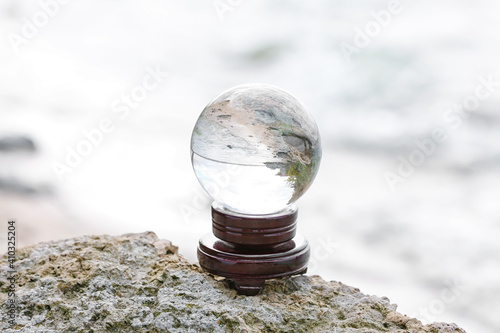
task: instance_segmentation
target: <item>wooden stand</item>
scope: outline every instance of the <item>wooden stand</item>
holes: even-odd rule
[[[239,294],[248,295],[257,295],[261,289],[266,279],[270,279],[299,274],[304,274],[307,270],[307,264],[310,254],[310,249],[306,240],[300,235],[296,235],[297,208],[291,208],[281,214],[254,216],[236,215],[221,208],[212,206],[213,235],[207,235],[199,240],[198,257],[201,267],[210,273],[232,279]]]

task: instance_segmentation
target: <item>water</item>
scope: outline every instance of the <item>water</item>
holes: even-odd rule
[[[271,214],[282,210],[288,206],[294,194],[294,189],[292,185],[288,180],[288,177],[280,175],[279,169],[273,169],[263,165],[243,165],[220,162],[205,158],[192,152],[192,162],[195,173],[202,186],[205,190],[214,200],[232,211],[245,214]]]
[[[0,178],[54,188],[64,209],[80,222],[76,225],[55,206],[41,204],[38,198],[29,199],[30,206],[0,199],[0,212],[5,218],[17,217],[25,230],[24,235],[41,241],[62,238],[61,230],[78,228],[85,234],[101,234],[106,225],[113,234],[151,230],[180,246],[180,253],[195,263],[197,239],[211,228],[210,202],[192,172],[189,145],[191,130],[203,106],[220,91],[243,82],[270,82],[291,91],[309,107],[319,124],[324,147],[321,169],[311,189],[300,199],[298,227],[311,244],[313,256],[309,273],[358,287],[365,293],[388,296],[401,313],[412,314],[424,321],[456,322],[469,332],[496,333],[500,331],[500,264],[500,204],[500,137],[499,88],[463,121],[461,128],[448,130],[449,138],[393,194],[387,186],[383,174],[396,169],[399,155],[407,158],[416,147],[415,140],[427,140],[435,128],[448,126],[442,117],[455,104],[474,94],[479,78],[498,72],[500,33],[498,15],[500,3],[491,1],[436,1],[402,2],[404,10],[347,65],[339,47],[342,42],[352,43],[358,26],[361,30],[372,19],[371,12],[387,9],[387,1],[244,2],[220,20],[210,3],[190,4],[152,1],[147,4],[130,1],[116,3],[90,0],[63,5],[58,15],[15,55],[7,37],[0,40],[0,132],[30,135],[39,147],[38,153],[27,156],[4,155],[0,162]],[[116,130],[61,184],[51,169],[51,161],[64,161],[67,145],[74,147],[83,137],[81,132],[95,127],[101,118],[114,115],[109,105],[142,82],[145,67],[158,65],[173,75],[130,112],[129,118],[116,120]],[[21,33],[24,18],[31,18],[40,8],[36,2],[5,0],[0,7],[0,28],[7,33]],[[460,296],[440,311],[433,311],[449,281],[463,283]],[[88,17],[94,17],[92,26],[85,25]],[[187,208],[187,219],[179,207]],[[53,223],[59,219],[64,227]]]

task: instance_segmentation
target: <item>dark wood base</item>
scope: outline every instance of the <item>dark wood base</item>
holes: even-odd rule
[[[200,265],[203,269],[213,274],[229,278],[233,281],[239,294],[248,295],[257,295],[261,289],[266,279],[270,279],[305,273],[310,254],[310,249],[306,240],[300,235],[295,235],[295,222],[297,214],[296,208],[284,216],[251,218],[236,216],[212,207],[212,214],[214,221],[214,232],[218,237],[207,235],[200,240],[198,250],[198,257]],[[275,239],[270,243],[271,238]]]

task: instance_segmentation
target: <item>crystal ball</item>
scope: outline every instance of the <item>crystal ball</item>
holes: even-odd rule
[[[232,88],[222,93],[207,105],[197,120],[191,137],[191,155],[194,171],[203,188],[214,199],[215,204],[232,212],[247,215],[274,214],[289,208],[311,185],[317,173],[321,157],[321,142],[316,122],[300,101],[289,93],[277,87],[264,84],[244,84]]]

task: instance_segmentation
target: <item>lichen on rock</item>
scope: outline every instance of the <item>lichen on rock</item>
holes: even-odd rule
[[[18,271],[16,296],[19,309],[16,326],[8,328],[5,305],[8,287],[6,257],[0,259],[0,286],[1,318],[0,329],[5,332],[244,332],[416,332],[438,333],[465,332],[454,324],[436,323],[427,325],[396,312],[396,308],[387,298],[365,295],[357,289],[338,282],[327,282],[316,276],[300,276],[268,281],[260,295],[251,297],[237,295],[228,280],[205,273],[197,266],[189,263],[177,253],[177,248],[168,241],[160,240],[151,231],[139,234],[128,234],[120,236],[86,236],[41,244],[21,249],[17,253],[16,267]]]

